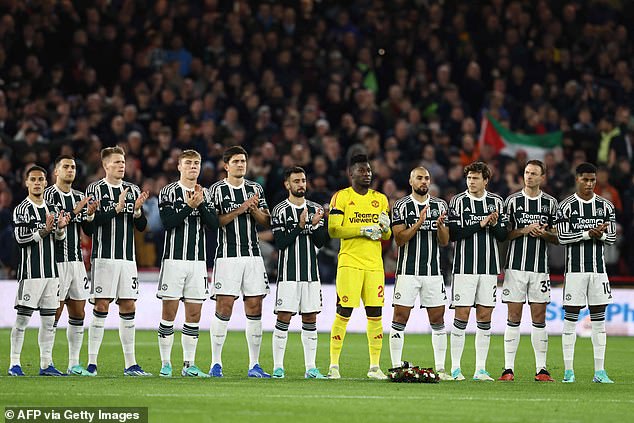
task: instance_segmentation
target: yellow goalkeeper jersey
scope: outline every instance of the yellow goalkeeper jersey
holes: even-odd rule
[[[389,205],[387,197],[383,194],[371,189],[364,195],[357,194],[351,186],[335,193],[330,202],[330,212],[328,222],[328,230],[331,238],[341,238],[341,245],[338,260],[338,267],[351,267],[366,270],[383,270],[383,265],[380,240],[374,241],[360,234],[360,227],[378,225],[380,212],[385,212],[389,214]],[[391,230],[382,235],[382,239],[389,239],[391,235]]]

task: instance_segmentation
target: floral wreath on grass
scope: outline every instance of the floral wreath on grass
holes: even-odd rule
[[[391,382],[404,383],[438,383],[440,380],[438,374],[431,368],[422,368],[418,366],[412,366],[409,362],[405,361],[401,367],[391,368],[387,371],[389,371],[388,377]]]

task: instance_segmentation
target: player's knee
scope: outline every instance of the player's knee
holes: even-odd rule
[[[382,308],[380,307],[366,307],[366,316],[369,317],[381,317],[382,315]]]
[[[393,317],[393,321],[404,324],[407,323],[407,322],[409,318],[410,310],[406,308],[398,306],[395,306],[394,309]]]
[[[347,318],[351,317],[353,309],[354,308],[344,307],[338,305],[336,310],[337,314],[343,317]]]

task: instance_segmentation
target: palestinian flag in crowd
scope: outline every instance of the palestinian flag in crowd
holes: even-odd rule
[[[511,157],[515,157],[518,151],[522,150],[526,152],[529,160],[534,159],[543,160],[545,153],[554,148],[562,145],[562,132],[560,131],[539,135],[531,135],[515,133],[504,127],[494,118],[487,114],[482,121],[479,143],[480,148],[487,144],[493,147],[496,154],[503,154]]]

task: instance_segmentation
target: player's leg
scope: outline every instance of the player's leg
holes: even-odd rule
[[[316,328],[316,323],[317,315],[322,309],[322,294],[320,282],[301,282],[301,295],[299,305],[299,310],[302,316],[302,326],[301,337],[304,354],[305,368],[305,378],[310,379],[325,379],[326,377],[319,370],[316,365],[316,355],[318,343],[318,336]]]
[[[40,350],[40,375],[51,376],[60,376],[65,375],[55,368],[53,364],[52,353],[55,336],[54,324],[56,311],[59,304],[59,278],[51,278],[49,279],[43,279],[46,283],[39,302],[40,318],[41,323],[38,335],[38,342]]]
[[[250,363],[248,373],[248,377],[265,378],[270,378],[269,374],[263,371],[259,363],[259,357],[262,340],[262,305],[263,299],[269,292],[268,278],[262,257],[250,257],[245,260],[246,265],[241,289],[244,296],[244,303],[247,320],[245,334],[249,352],[249,359]]]
[[[363,270],[347,267],[338,267],[336,278],[337,305],[335,318],[331,329],[330,342],[330,363],[328,377],[334,379],[340,378],[339,365],[339,360],[341,353],[347,330],[347,325],[352,314],[353,309],[360,305],[363,282]]]
[[[291,319],[291,317],[299,312],[301,293],[301,282],[280,280],[277,284],[274,312],[277,317],[272,339],[273,365],[273,369],[272,378],[285,378],[284,359],[288,337],[288,330]]]
[[[453,327],[451,333],[451,359],[452,363],[451,370],[453,379],[458,381],[466,379],[465,378],[461,371],[461,359],[463,352],[465,343],[466,329],[469,319],[470,312],[472,307],[464,306],[455,306]]]
[[[210,330],[211,342],[212,360],[209,374],[214,377],[222,377],[222,352],[227,333],[227,329],[232,313],[234,303],[236,298],[231,295],[221,295],[219,294],[215,296],[216,306],[215,313],[212,319]]]
[[[445,364],[447,345],[447,336],[444,321],[444,316],[446,301],[447,299],[443,275],[424,277],[420,293],[421,295],[420,300],[421,306],[426,307],[432,333],[432,344],[434,355],[434,365],[436,370],[439,374],[441,380],[448,380],[452,378],[445,373]]]
[[[159,375],[163,377],[171,377],[172,375],[171,353],[174,340],[174,322],[179,306],[179,299],[162,296],[162,310],[161,319],[158,330],[158,340],[161,363],[161,369]]]
[[[151,374],[144,371],[138,363],[135,354],[135,343],[136,327],[135,323],[136,303],[139,293],[137,262],[122,260],[120,264],[121,268],[120,276],[118,280],[117,293],[116,297],[120,315],[119,326],[119,334],[124,355],[125,365],[124,375],[131,376],[151,376]]]
[[[210,376],[195,365],[195,360],[197,345],[199,337],[199,326],[201,317],[202,305],[209,294],[207,266],[203,260],[182,263],[186,269],[182,294],[185,306],[185,322],[183,326],[181,339],[183,354],[183,368],[181,372],[182,376],[193,377],[201,377],[205,378]]]
[[[197,346],[199,335],[199,322],[200,322],[203,300],[189,299],[185,298],[185,321],[182,332],[183,367],[181,375],[191,377],[201,377],[206,378],[211,376],[200,370],[195,364],[195,359]]]
[[[380,358],[382,347],[383,338],[382,315],[382,307],[374,306],[366,306],[365,308],[367,320],[367,335],[369,351],[370,361],[369,369],[367,374],[369,378],[383,380],[387,379],[387,377],[380,368]]]
[[[530,305],[532,321],[531,340],[534,351],[536,367],[535,381],[540,381],[555,382],[546,368],[546,360],[548,348],[548,335],[546,329],[546,315],[547,303],[531,303]]]
[[[461,358],[463,353],[465,341],[465,334],[471,309],[476,300],[476,295],[478,279],[478,275],[462,274],[455,274],[453,278],[452,291],[452,304],[455,309],[453,327],[451,333],[451,340],[452,376],[454,380],[464,380],[465,378],[461,370]]]
[[[86,375],[86,370],[80,365],[80,353],[83,342],[84,332],[85,304],[86,300],[75,300],[70,298],[65,301],[68,314],[68,320],[67,335],[69,354],[68,373],[76,375]]]
[[[346,333],[347,333],[347,325],[353,312],[354,308],[350,307],[344,307],[340,305],[341,299],[338,294],[338,304],[336,308],[336,313],[331,330],[330,339],[330,361],[328,377],[332,379],[340,379],[339,361]]]
[[[476,314],[477,326],[475,339],[476,359],[476,370],[474,374],[474,379],[480,380],[491,381],[493,380],[486,371],[486,363],[488,355],[491,335],[491,318],[493,307],[485,306],[478,304],[476,307]]]
[[[116,296],[116,290],[121,271],[121,266],[117,264],[115,260],[94,258],[92,261],[91,274],[91,301],[94,305],[93,312],[93,317],[88,329],[88,362],[87,371],[93,376],[97,375],[97,363],[99,351],[103,340],[105,321],[109,311],[109,305]]]
[[[504,334],[504,351],[505,359],[504,370],[501,376],[498,380],[503,381],[513,381],[515,368],[514,367],[515,359],[520,340],[520,326],[523,307],[523,302],[507,302],[507,323]]]
[[[411,310],[411,307],[402,306],[394,303],[393,308],[393,315],[389,339],[391,363],[393,367],[398,367],[402,365],[402,353],[404,342],[405,328],[409,318]]]
[[[532,322],[531,337],[531,342],[534,350],[536,367],[535,381],[555,382],[546,368],[546,360],[548,348],[548,335],[546,331],[546,312],[547,306],[551,299],[550,282],[550,276],[546,273],[529,273],[528,300],[530,306]]]
[[[434,362],[435,368],[442,380],[448,380],[451,378],[446,374],[445,365],[447,346],[447,335],[444,322],[445,306],[439,306],[437,307],[427,307],[427,311],[432,333],[432,345],[434,356]]]
[[[80,354],[83,342],[84,334],[85,302],[89,297],[89,285],[85,267],[83,262],[72,262],[65,265],[66,269],[70,274],[65,277],[70,282],[67,295],[60,289],[60,299],[66,299],[65,303],[68,315],[68,326],[66,331],[68,343],[69,359],[68,370],[68,374],[86,376],[88,375],[87,371],[80,363]],[[57,269],[60,269],[60,288],[62,284],[62,273],[59,264]]]
[[[411,310],[414,306],[416,298],[419,294],[422,284],[422,278],[408,275],[398,275],[395,284],[393,298],[392,302],[393,306],[393,315],[389,337],[390,354],[392,367],[398,367],[402,365],[402,353],[404,342],[405,329],[410,315]]]
[[[383,271],[364,271],[364,277],[361,295],[365,308],[367,320],[367,335],[370,361],[368,377],[375,379],[387,379],[380,367],[380,357],[382,349],[383,337],[382,312],[382,308],[384,304],[384,288],[385,276]]]
[[[316,365],[316,355],[318,343],[318,334],[316,328],[316,324],[317,312],[307,313],[302,314],[302,326],[301,337],[304,354],[305,368],[305,378],[310,379],[325,379],[326,377],[319,370]]]
[[[278,311],[276,322],[273,334],[272,348],[273,350],[273,369],[272,378],[285,378],[284,361],[284,357],[286,349],[288,337],[288,330],[291,319],[292,313],[285,311]]]
[[[475,302],[476,306],[476,314],[477,326],[475,339],[476,359],[476,371],[474,375],[474,380],[485,381],[493,381],[486,369],[486,362],[489,350],[491,334],[491,318],[493,309],[496,304],[497,275],[480,275],[478,282]]]
[[[216,301],[215,309],[215,313],[212,319],[210,327],[210,337],[212,356],[211,365],[209,373],[212,377],[222,377],[222,352],[227,333],[227,329],[232,313],[234,302],[239,297],[245,265],[243,261],[238,258],[217,258],[214,265],[213,272],[213,282],[211,292],[211,299]]]
[[[244,296],[244,302],[245,312],[247,320],[245,334],[247,341],[249,356],[249,364],[248,377],[270,378],[271,376],[263,371],[259,363],[259,357],[262,340],[262,323],[261,319],[262,313],[262,304],[263,296]]]
[[[95,298],[94,300],[93,317],[88,329],[88,364],[87,369],[93,376],[97,374],[98,356],[101,344],[103,340],[105,321],[109,311],[109,305],[112,300],[107,298]]]
[[[21,366],[20,358],[24,340],[25,332],[29,321],[37,304],[34,302],[29,305],[31,299],[31,295],[25,296],[25,289],[30,289],[27,285],[32,280],[20,280],[16,297],[15,306],[17,313],[16,319],[11,331],[10,362],[10,366],[8,372],[9,376],[24,376]]]
[[[506,269],[505,274],[502,292],[502,302],[507,304],[507,323],[504,334],[504,345],[505,361],[504,370],[501,376],[498,380],[503,381],[510,381],[514,380],[514,365],[516,354],[520,340],[520,327],[523,305],[527,299],[527,293],[529,289],[529,282],[531,273],[512,269]]]
[[[594,367],[595,371],[593,381],[597,383],[614,383],[608,376],[604,367],[604,363],[607,339],[605,324],[605,312],[607,304],[612,302],[611,290],[607,273],[593,275],[588,292],[588,302],[592,327],[591,332],[591,337],[593,346],[594,360]]]
[[[564,365],[564,378],[562,382],[567,383],[571,383],[575,382],[574,367],[574,354],[576,339],[576,327],[580,310],[586,306],[588,300],[587,296],[591,275],[590,273],[566,273],[563,296],[564,316],[564,323],[562,333],[562,346]]]

